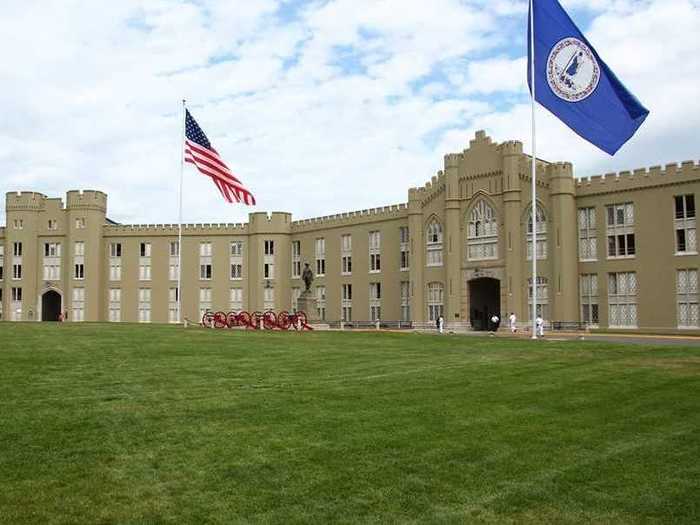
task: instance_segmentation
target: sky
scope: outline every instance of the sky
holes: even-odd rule
[[[526,0],[151,0],[145,1],[3,0],[0,28],[5,43],[0,50],[0,191],[36,191],[59,198],[72,189],[96,189],[108,193],[108,217],[120,223],[177,223],[183,100],[224,160],[257,198],[257,207],[226,204],[211,181],[188,164],[184,169],[183,222],[243,222],[251,211],[289,211],[296,219],[406,202],[408,187],[421,186],[442,168],[443,154],[462,151],[481,128],[496,141],[519,140],[530,150],[530,108],[526,82]],[[613,158],[584,141],[541,107],[537,112],[537,155],[550,161],[573,161],[576,177],[700,158],[700,0],[561,0],[563,5],[607,64],[651,112],[639,131]],[[0,225],[6,223],[2,205]]]

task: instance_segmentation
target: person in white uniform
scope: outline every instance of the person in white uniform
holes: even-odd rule
[[[536,326],[536,334],[539,338],[544,336],[544,321],[541,315],[537,315],[535,322]]]
[[[517,327],[517,319],[516,315],[512,312],[511,311],[509,318],[509,326],[512,334],[516,333]]]

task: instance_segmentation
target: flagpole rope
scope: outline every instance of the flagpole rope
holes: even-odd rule
[[[530,21],[530,57],[531,111],[531,132],[532,148],[531,171],[532,193],[532,283],[532,338],[537,339],[536,328],[537,300],[536,265],[537,256],[536,249],[537,228],[536,205],[536,140],[535,101],[535,57],[534,34],[535,30],[534,21],[534,0],[530,0],[530,7],[529,11]]]
[[[178,274],[177,297],[177,315],[178,323],[182,323],[182,297],[181,282],[182,268],[181,264],[182,248],[182,219],[183,201],[184,157],[185,133],[186,107],[186,100],[182,98],[181,136],[181,145],[180,149],[181,155],[179,193],[179,216],[178,239]]]

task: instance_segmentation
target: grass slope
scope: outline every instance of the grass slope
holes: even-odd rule
[[[381,333],[252,333],[178,328],[174,326],[10,324],[0,324],[0,523],[139,523],[326,522],[503,523],[652,522],[697,523],[700,519],[700,349],[694,348],[625,346],[588,342],[558,342]]]

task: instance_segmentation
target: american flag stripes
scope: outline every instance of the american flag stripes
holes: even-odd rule
[[[255,198],[233,174],[220,157],[188,110],[186,110],[185,121],[184,161],[191,163],[203,174],[210,177],[219,190],[226,201],[230,203],[237,202],[242,202],[247,205],[255,205]]]

